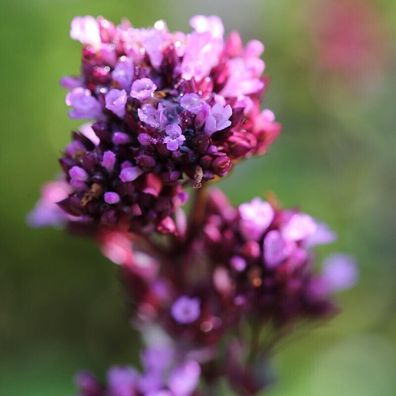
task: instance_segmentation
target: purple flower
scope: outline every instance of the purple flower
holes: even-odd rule
[[[142,79],[136,80],[133,82],[130,95],[134,98],[138,99],[138,100],[142,101],[151,97],[157,88],[157,87],[150,78],[143,78]]]
[[[112,205],[112,204],[116,204],[120,201],[120,197],[117,193],[113,192],[106,192],[104,195],[104,201],[109,204]]]
[[[202,109],[205,103],[199,95],[194,93],[188,93],[190,94],[185,94],[181,99],[180,103],[181,105],[184,109],[189,111],[194,114],[198,114]]]
[[[223,106],[217,102],[210,110],[205,122],[205,131],[210,137],[214,133],[222,130],[229,127],[231,124],[230,118],[232,114],[232,109],[230,105]]]
[[[107,376],[107,383],[102,385],[96,378],[89,373],[82,373],[78,375],[76,382],[81,396],[133,396],[137,395],[146,396],[190,396],[194,394],[199,382],[201,371],[200,366],[196,360],[184,357],[185,351],[180,348],[176,349],[173,345],[167,343],[164,345],[154,346],[150,346],[144,350],[142,356],[143,370],[142,374],[130,367],[114,367],[109,370]],[[150,333],[150,327],[146,330]]]
[[[182,130],[180,126],[177,124],[171,124],[166,127],[165,131],[167,135],[164,139],[164,143],[165,143],[168,150],[171,151],[175,151],[179,149],[179,148],[183,143],[186,139],[184,135],[182,134]]]
[[[138,109],[138,116],[140,120],[141,121],[149,125],[154,128],[158,128],[160,125],[160,114],[161,116],[160,110],[157,110],[153,105],[149,104],[145,104],[141,107],[143,108]]]
[[[141,355],[141,360],[143,364],[144,372],[139,381],[139,390],[146,394],[157,394],[165,385],[165,381],[171,367],[176,358],[174,348],[166,345],[155,346],[151,345],[145,349]]]
[[[136,180],[143,172],[139,167],[133,166],[129,166],[122,169],[119,176],[122,182],[126,183],[129,182]]]
[[[357,281],[358,277],[358,271],[356,262],[354,258],[348,255],[337,253],[339,254],[334,254],[326,258],[323,264],[322,277],[331,292],[335,292],[351,288]]]
[[[208,76],[212,68],[218,63],[223,46],[223,33],[224,29],[221,20],[217,17],[196,16],[191,19],[190,23],[195,30],[193,33],[188,36],[183,61],[181,67],[182,73],[182,77],[188,80],[194,78],[199,81]]]
[[[259,115],[262,90],[230,98],[222,93],[224,87],[243,78],[242,85],[263,80],[263,63],[259,58],[264,45],[254,40],[245,47],[236,32],[224,40],[224,27],[219,17],[198,15],[191,19],[192,33],[169,32],[164,21],[157,21],[152,28],[135,28],[127,19],[116,25],[102,17],[77,17],[72,24],[72,36],[83,42],[81,76],[64,78],[63,83],[70,91],[66,99],[72,118],[94,118],[92,127],[95,132],[94,148],[78,134],[73,135],[73,141],[65,150],[61,162],[65,173],[74,165],[82,166],[90,176],[90,183],[71,181],[76,193],[62,206],[70,213],[82,213],[96,222],[113,223],[127,217],[126,212],[140,217],[139,222],[143,228],[145,220],[159,217],[159,222],[172,215],[179,202],[176,196],[189,182],[197,187],[209,181],[227,175],[237,161],[252,155],[264,153],[280,131],[279,124],[274,121],[267,122]],[[124,186],[123,202],[133,204],[133,208],[110,208],[99,205],[104,191],[116,190],[117,174],[100,174],[107,167],[98,162],[107,150],[117,153],[116,164],[107,168],[119,169],[120,163],[127,161],[143,169],[152,177],[162,180],[161,194],[156,193],[157,202],[137,202],[139,193],[134,190],[135,186]],[[231,127],[230,133],[213,134]]]
[[[187,361],[182,364],[174,369],[171,373],[169,378],[168,383],[169,388],[174,396],[190,396],[197,386],[199,381],[201,371],[200,367],[198,363],[194,361]]]
[[[294,213],[291,217],[287,223],[282,227],[282,234],[284,238],[292,241],[296,241],[303,240],[315,234],[317,227],[316,223],[312,217],[304,213]]]
[[[130,396],[135,394],[137,389],[138,378],[138,374],[135,369],[128,367],[113,367],[108,373],[107,378],[108,382],[108,386],[111,396]]]
[[[72,20],[70,33],[70,37],[75,40],[79,41],[85,45],[99,46],[101,42],[99,26],[97,21],[94,17],[90,16],[86,16],[82,17],[76,17]]]
[[[112,77],[114,81],[118,83],[121,89],[128,91],[130,90],[133,79],[134,71],[134,65],[132,59],[126,57],[122,57],[118,62],[115,67],[112,73]]]
[[[271,230],[265,237],[263,246],[264,252],[264,264],[269,268],[275,268],[291,255],[291,254],[295,248],[295,244],[291,241],[284,238],[280,232],[276,230]]]
[[[191,298],[187,296],[181,296],[174,302],[171,308],[171,315],[175,321],[181,324],[189,324],[195,321],[199,318],[200,314],[200,300],[197,298]]]
[[[144,349],[141,355],[141,360],[143,364],[144,368],[146,372],[156,372],[162,374],[167,371],[170,365],[175,358],[175,349],[167,345],[161,345],[157,346],[155,345],[151,345]]]
[[[121,118],[123,118],[125,114],[125,106],[127,102],[127,94],[124,90],[112,89],[106,94],[105,99],[105,107]]]
[[[272,221],[274,217],[274,211],[272,207],[269,203],[264,201],[259,198],[254,198],[251,202],[242,204],[239,207],[239,212],[241,219],[240,226],[240,230],[243,236],[248,240],[257,240],[263,235],[264,231],[268,228]]]
[[[73,108],[69,113],[70,117],[75,119],[94,118],[100,117],[101,113],[101,106],[99,102],[92,96],[90,90],[79,87],[72,89],[66,97],[66,104]]]
[[[215,38],[223,39],[224,29],[223,24],[221,20],[218,16],[213,16],[195,15],[190,20],[190,24],[194,29],[198,33],[204,33],[208,32]]]

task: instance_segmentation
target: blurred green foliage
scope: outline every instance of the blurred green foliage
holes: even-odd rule
[[[214,1],[154,0],[142,2],[127,0],[0,0],[1,61],[0,66],[0,109],[1,121],[0,168],[2,184],[0,199],[0,394],[14,396],[73,395],[72,376],[78,368],[87,367],[101,374],[109,364],[134,361],[137,355],[138,337],[128,326],[115,268],[87,241],[73,238],[54,230],[32,230],[26,227],[25,217],[38,197],[40,185],[58,173],[57,157],[70,136],[69,131],[78,125],[67,118],[63,92],[57,83],[62,75],[79,72],[79,45],[68,38],[69,23],[74,15],[103,15],[118,22],[125,15],[137,26],[146,26],[158,19],[166,19],[171,29],[187,30],[188,17],[197,13],[220,15],[228,28],[240,29],[245,39],[256,37],[265,41],[267,70],[272,80],[265,104],[274,109],[284,127],[283,134],[267,156],[241,164],[221,185],[236,203],[273,190],[284,205],[297,205],[330,224],[341,235],[334,248],[355,254],[360,264],[361,279],[357,288],[339,297],[344,312],[337,318],[323,327],[298,335],[281,347],[274,363],[280,383],[267,394],[295,396],[391,396],[396,394],[394,370],[396,359],[396,285],[395,281],[396,185],[395,174],[396,146],[394,101],[396,89],[395,52],[391,45],[396,23],[396,4],[394,0],[373,1],[385,32],[387,60],[380,77],[353,87],[322,78],[315,71],[317,61],[308,28],[311,18],[309,8],[316,0],[301,3],[290,0],[222,0]]]

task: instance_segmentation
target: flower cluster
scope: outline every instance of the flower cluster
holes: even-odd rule
[[[180,349],[204,357],[200,362],[204,367],[203,377],[208,380],[205,367],[215,363],[220,372],[209,371],[211,379],[217,375],[226,375],[237,391],[249,392],[243,382],[232,383],[236,373],[247,381],[254,390],[246,394],[254,394],[266,385],[244,372],[248,367],[253,373],[263,361],[259,359],[250,363],[241,356],[250,356],[252,352],[247,345],[238,346],[237,364],[230,368],[229,355],[234,355],[235,345],[231,343],[225,355],[220,354],[218,346],[222,339],[237,339],[246,326],[273,334],[260,341],[257,347],[268,352],[271,347],[272,339],[305,321],[316,321],[330,316],[337,311],[332,299],[332,293],[351,287],[356,280],[357,275],[354,261],[348,256],[339,254],[328,257],[324,262],[322,271],[317,273],[314,268],[315,259],[314,250],[315,246],[335,241],[335,234],[326,225],[295,209],[282,209],[274,202],[268,202],[258,198],[234,208],[220,191],[213,189],[205,200],[202,217],[198,225],[179,218],[178,239],[165,249],[159,245],[155,251],[141,240],[119,232],[105,231],[99,240],[102,251],[109,259],[121,266],[123,283],[130,303],[132,320],[138,328],[147,328],[154,325],[164,329]],[[197,230],[192,241],[187,240]]]
[[[77,375],[75,381],[79,391],[78,396],[128,396],[132,395],[147,396],[198,396],[196,389],[198,385],[200,374],[200,366],[194,359],[188,359],[180,360],[173,348],[169,346],[156,346],[144,350],[142,354],[142,361],[144,370],[142,374],[132,367],[122,367],[116,366],[111,368],[107,373],[106,384],[102,384],[94,375],[89,372],[82,372]]]
[[[104,224],[124,222],[130,225],[134,231],[151,231],[154,225],[169,232],[170,216],[183,201],[181,184],[189,181],[198,189],[207,181],[227,175],[235,162],[252,155],[264,153],[279,133],[280,127],[270,109],[260,111],[260,103],[268,83],[263,74],[266,64],[259,58],[265,47],[258,41],[252,40],[244,47],[238,33],[232,33],[226,40],[223,36],[224,29],[220,18],[197,16],[191,19],[192,33],[169,32],[164,22],[159,21],[150,29],[136,29],[126,19],[117,27],[104,18],[77,17],[72,22],[71,37],[83,44],[81,76],[62,78],[62,85],[69,90],[66,100],[71,118],[92,120],[90,138],[82,132],[75,133],[61,160],[63,170],[72,190],[68,198],[62,202],[62,208],[70,214],[87,218]]]
[[[92,120],[73,133],[72,142],[65,148],[60,162],[63,172],[59,179],[44,186],[41,198],[27,220],[33,226],[64,226],[73,232],[89,235],[108,259],[118,265],[130,313],[130,322],[146,339],[147,346],[142,355],[142,373],[130,367],[114,367],[108,372],[107,381],[101,382],[89,373],[82,373],[76,378],[80,396],[199,396],[216,394],[219,380],[225,378],[237,394],[255,395],[270,384],[268,360],[274,346],[299,324],[330,317],[337,309],[331,298],[334,292],[351,287],[357,279],[355,263],[349,256],[338,254],[326,258],[321,271],[315,269],[315,246],[333,242],[336,236],[327,226],[297,209],[282,209],[274,199],[266,201],[258,197],[235,208],[219,190],[207,190],[207,181],[226,175],[237,161],[258,154],[263,154],[279,133],[280,127],[270,109],[260,111],[260,103],[268,82],[263,76],[264,64],[260,57],[264,47],[259,41],[251,41],[244,47],[238,34],[234,32],[224,40],[223,26],[218,17],[197,16],[191,19],[192,33],[169,32],[164,22],[159,21],[150,29],[137,29],[125,20],[118,27],[103,18],[77,17],[72,22],[71,37],[83,43],[81,77],[65,77],[61,83],[69,90],[66,100],[72,118]],[[191,186],[194,197],[188,216],[181,207],[188,199],[187,185]],[[160,339],[166,341],[166,345],[157,346]]]
[[[232,207],[223,194],[216,190],[209,192],[202,222],[199,226],[200,232],[189,245],[176,245],[175,250],[159,251],[157,258],[149,257],[137,247],[133,249],[118,236],[105,239],[103,252],[112,260],[116,257],[110,252],[119,251],[122,245],[131,252],[120,257],[129,258],[124,261],[117,257],[117,263],[123,266],[124,283],[133,303],[133,317],[142,324],[160,323],[174,339],[191,349],[215,348],[223,337],[248,323],[278,333],[305,320],[319,320],[335,313],[336,309],[331,299],[333,292],[352,287],[357,277],[354,261],[348,256],[339,254],[326,258],[321,274],[314,271],[314,246],[335,241],[335,235],[326,225],[297,210],[280,209],[275,203],[270,203],[257,198],[236,208]],[[183,238],[194,230],[185,228]],[[217,360],[216,351],[212,350],[213,355]]]

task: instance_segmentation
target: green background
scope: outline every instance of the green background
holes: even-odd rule
[[[180,1],[85,0],[0,0],[1,61],[0,66],[0,118],[1,122],[0,161],[1,188],[0,203],[0,394],[11,396],[69,396],[73,394],[72,376],[77,369],[89,367],[101,375],[109,364],[136,361],[139,337],[128,328],[115,268],[88,242],[55,230],[31,230],[26,225],[25,217],[38,197],[40,185],[58,173],[57,158],[70,137],[69,130],[78,125],[67,118],[63,91],[57,82],[62,75],[78,73],[80,47],[68,37],[70,20],[76,15],[103,15],[118,22],[124,15],[136,26],[145,26],[164,18],[171,29],[188,30],[188,18],[196,13],[217,14],[223,18],[227,29],[239,29],[245,39],[258,38],[265,42],[267,71],[272,80],[265,104],[274,110],[284,127],[282,134],[267,156],[241,164],[221,185],[236,203],[273,190],[284,205],[296,205],[330,224],[339,234],[339,239],[332,249],[349,252],[356,256],[360,266],[361,278],[356,288],[338,297],[344,311],[337,319],[281,345],[274,361],[279,383],[267,394],[274,396],[391,396],[396,394],[396,285],[395,250],[396,216],[395,204],[396,124],[395,100],[396,84],[394,36],[396,23],[396,4],[393,0],[371,1],[384,33],[381,43],[386,59],[379,73],[366,68],[363,79],[346,81],[318,74],[318,61],[312,38],[312,22],[320,22],[320,14],[312,17],[311,6],[320,1],[266,0]]]

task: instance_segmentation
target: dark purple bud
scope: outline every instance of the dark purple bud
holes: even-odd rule
[[[142,154],[136,158],[136,162],[139,167],[142,168],[153,168],[156,164],[156,162],[154,158],[148,155]]]

